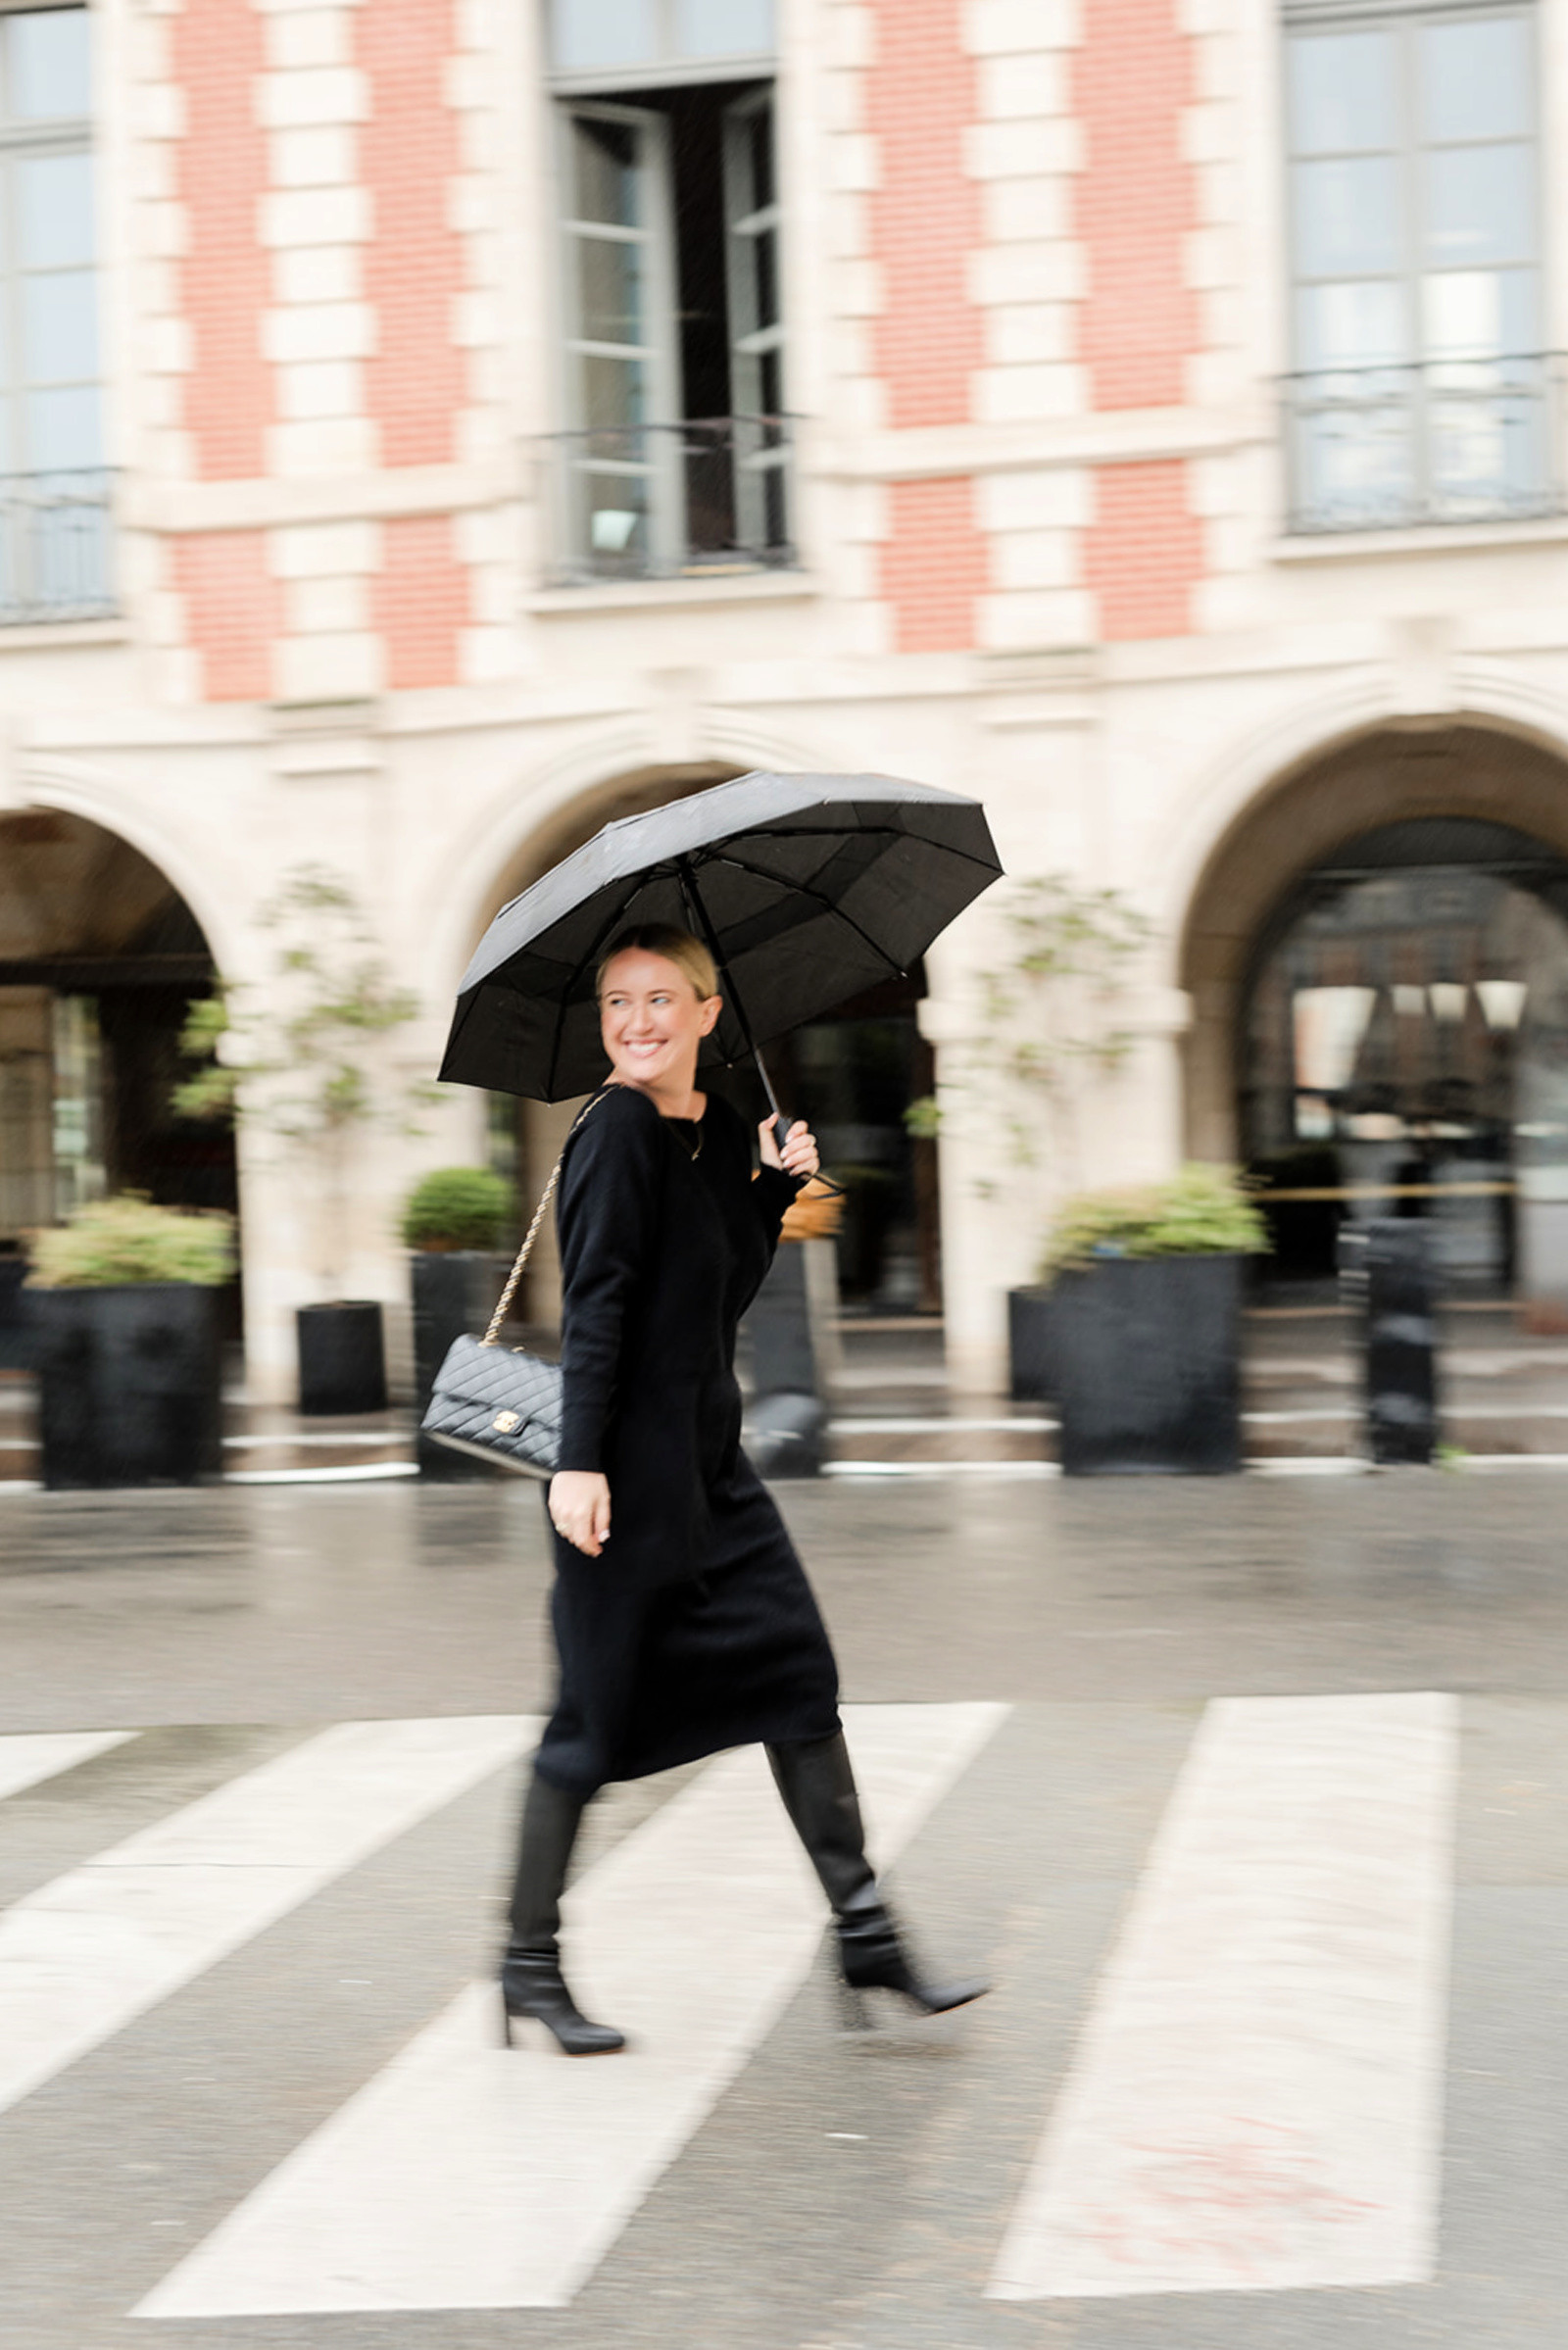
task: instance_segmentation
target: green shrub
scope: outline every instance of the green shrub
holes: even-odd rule
[[[1266,1225],[1246,1179],[1231,1167],[1194,1161],[1165,1182],[1084,1195],[1065,1200],[1052,1224],[1040,1269],[1040,1279],[1049,1283],[1063,1268],[1083,1266],[1103,1255],[1142,1258],[1191,1253],[1262,1252],[1270,1247]]]
[[[141,1195],[126,1194],[82,1206],[61,1227],[42,1229],[31,1236],[30,1283],[41,1288],[91,1287],[174,1282],[216,1287],[227,1280],[234,1267],[233,1218],[220,1211],[178,1211],[156,1205]]]
[[[412,1249],[493,1249],[514,1215],[514,1189],[503,1177],[484,1169],[458,1167],[431,1171],[415,1187],[405,1206],[401,1228],[404,1244]]]

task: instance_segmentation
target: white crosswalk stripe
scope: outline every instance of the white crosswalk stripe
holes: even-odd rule
[[[1218,1701],[1207,1710],[995,2269],[990,2294],[1006,2299],[1427,2282],[1435,2258],[1456,1744],[1456,1701],[1433,1694]]]
[[[1079,1956],[1049,1986],[1013,1966],[953,2046],[978,2055],[999,2030],[1033,2054],[1036,2106],[999,2116],[1004,2164],[1035,2156],[1009,2213],[1016,2172],[1004,2168],[979,2271],[966,2263],[958,2307],[998,2302],[1426,2283],[1435,2274],[1457,1737],[1454,1698],[1400,1694],[1218,1700],[1207,1709],[1167,1797],[1174,1747],[1143,1783],[1144,1819],[1166,1807],[1110,1953],[1090,1981]],[[567,2308],[593,2278],[623,2291],[641,2257],[631,2223],[751,2064],[808,1973],[825,1923],[821,1900],[756,1749],[713,1758],[627,1831],[571,1889],[567,1920],[572,1979],[586,2008],[629,2030],[630,2052],[599,2064],[500,2045],[499,1999],[488,1982],[449,1997],[462,1948],[391,2025],[414,2035],[391,2061],[367,2019],[330,2094],[347,2099],[262,2179],[241,2169],[196,2206],[178,2266],[143,2268],[122,2294],[144,2321],[191,2320]],[[529,1749],[538,1721],[513,1716],[334,1725],[75,1866],[0,1914],[0,2114]],[[974,1703],[851,1707],[845,1716],[879,1860],[893,1860],[951,1791],[950,1832],[967,1834],[963,1778],[1013,1709]],[[122,1820],[114,1774],[155,1800],[164,1768],[139,1772],[135,1732],[0,1737],[0,1802],[104,1756],[80,1787],[14,1811],[28,1880],[59,1817],[73,1859],[97,1805]],[[982,1782],[1049,1814],[1060,1792],[1050,1779],[1015,1777],[1046,1734],[1024,1713]],[[502,1784],[460,1828],[482,1947]],[[983,2068],[957,2061],[950,2079],[967,2129],[991,2129]],[[180,2081],[162,2087],[157,2154],[179,2146]],[[1085,2021],[1059,2087],[1055,2037],[1064,1996]],[[1003,1888],[1025,1918],[1053,1897],[1050,1879]],[[40,2098],[3,2128],[62,2128]],[[85,2067],[73,2092],[90,2114],[100,2076]],[[1087,1758],[1072,1801],[1100,1787]],[[318,2015],[337,1991],[329,1956]]]
[[[529,1747],[538,1736],[535,1720],[512,1716],[340,1724],[218,1789],[44,1886],[0,1916],[0,2111],[22,2098],[408,1829]]]
[[[0,1800],[74,1769],[96,1756],[131,1741],[137,1732],[98,1732],[86,1733],[13,1734],[0,1737]]]
[[[161,2318],[567,2305],[654,2184],[768,2032],[807,1973],[823,1929],[822,1903],[756,1748],[722,1757],[584,1877],[571,1904],[573,1977],[588,2011],[612,2018],[632,2035],[628,2053],[598,2064],[499,2049],[494,1986],[465,1993],[143,2302],[137,2315]],[[846,1721],[878,1852],[891,1859],[1006,1714],[1003,1705],[964,1704],[850,1709]]]

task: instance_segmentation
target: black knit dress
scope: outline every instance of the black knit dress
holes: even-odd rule
[[[612,1536],[597,1560],[557,1539],[552,1614],[560,1661],[559,1697],[536,1759],[543,1778],[579,1795],[746,1742],[785,1743],[827,1737],[838,1731],[836,1662],[809,1585],[773,1502],[740,1448],[741,1400],[732,1366],[737,1325],[768,1267],[796,1182],[775,1169],[753,1174],[750,1135],[733,1109],[711,1095],[701,1122],[667,1119],[635,1088],[607,1087],[567,1145],[557,1212],[563,1272],[564,1469],[604,1471],[611,1491]]]

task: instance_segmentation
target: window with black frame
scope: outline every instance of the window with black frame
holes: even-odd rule
[[[772,0],[553,0],[550,18],[552,81],[557,110],[563,297],[562,428],[553,441],[558,570],[564,579],[686,577],[792,561],[774,122]]]
[[[111,610],[109,496],[103,440],[95,200],[91,127],[92,38],[89,12],[83,7],[0,11],[0,623],[91,615]]]
[[[1287,396],[1294,528],[1315,532],[1532,517],[1558,506],[1551,424],[1552,364],[1544,344],[1535,13],[1531,7],[1349,9],[1331,0],[1298,0],[1287,10],[1285,59],[1294,362]]]

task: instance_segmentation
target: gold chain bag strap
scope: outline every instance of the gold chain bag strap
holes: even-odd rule
[[[554,1198],[569,1144],[602,1096],[589,1102],[573,1124],[543,1192],[483,1339],[466,1335],[452,1343],[436,1378],[420,1431],[434,1442],[521,1474],[547,1479],[555,1474],[559,1458],[563,1412],[563,1382],[560,1367],[519,1348],[503,1348],[499,1337],[540,1228]]]

